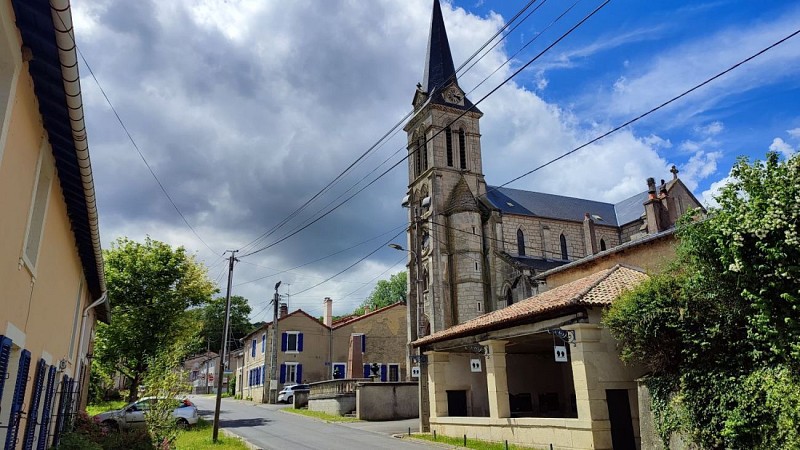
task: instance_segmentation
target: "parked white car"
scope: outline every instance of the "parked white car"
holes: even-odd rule
[[[299,390],[305,390],[309,389],[309,385],[305,384],[296,384],[294,385],[286,386],[279,392],[277,400],[280,403],[286,402],[287,403],[293,403],[294,399],[294,391]]]
[[[172,414],[179,426],[187,427],[198,423],[198,411],[195,405],[187,399],[159,399],[155,397],[146,397],[129,404],[122,409],[109,411],[96,415],[95,418],[100,424],[108,428],[116,430],[127,430],[145,427],[145,414],[155,402],[166,401],[175,402],[175,408]]]

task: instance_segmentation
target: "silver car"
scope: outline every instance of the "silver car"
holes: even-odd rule
[[[176,420],[177,426],[186,427],[197,424],[198,420],[198,411],[195,405],[187,399],[161,399],[154,397],[146,397],[127,405],[123,409],[109,411],[96,415],[95,418],[102,426],[115,430],[141,429],[145,427],[145,415],[150,409],[155,402],[166,401],[174,402],[176,407],[173,411],[173,416]]]

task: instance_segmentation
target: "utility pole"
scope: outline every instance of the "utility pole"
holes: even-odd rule
[[[266,402],[273,403],[277,403],[278,385],[277,375],[278,349],[277,344],[279,337],[279,331],[278,320],[280,296],[279,297],[278,289],[281,285],[281,281],[278,281],[275,285],[275,290],[273,300],[274,312],[272,328],[273,332],[272,334],[270,378],[270,389],[273,379],[276,384],[274,399],[272,394],[272,390],[267,391],[267,386],[265,385],[264,397]]]
[[[232,280],[233,276],[234,264],[237,260],[234,255],[239,250],[228,250],[231,254],[229,258],[229,268],[226,297],[226,302],[225,315],[222,340],[219,363],[219,369],[217,376],[217,384],[216,403],[214,416],[213,437],[213,442],[216,443],[218,439],[219,427],[219,419],[221,404],[221,400],[224,372],[224,363],[226,355],[227,345],[227,340],[229,329],[229,322],[231,298]],[[207,372],[207,381],[209,375]]]

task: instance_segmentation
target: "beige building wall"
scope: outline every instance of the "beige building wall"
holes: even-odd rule
[[[643,269],[649,274],[661,272],[674,260],[676,254],[677,238],[673,232],[647,242],[642,242],[631,248],[625,248],[583,263],[578,266],[561,270],[556,269],[546,276],[546,285],[548,290],[553,288],[587,276],[601,270],[610,268],[620,264]]]
[[[406,304],[398,303],[334,327],[333,334],[333,363],[348,363],[350,339],[351,335],[366,335],[365,353],[362,358],[362,364],[396,364],[398,368],[398,381],[405,380],[407,339],[406,330]],[[354,369],[354,374],[362,374],[363,367]]]
[[[84,321],[82,312],[92,301],[86,282],[58,176],[53,165],[53,156],[42,121],[27,64],[22,62],[20,54],[21,41],[13,19],[13,11],[8,1],[1,1],[0,6],[0,105],[0,209],[0,291],[2,298],[0,313],[0,334],[13,339],[13,348],[0,411],[0,422],[7,425],[20,354],[24,348],[32,353],[23,410],[28,411],[37,362],[42,358],[48,366],[64,367],[57,373],[56,381],[67,375],[88,384],[88,374],[81,371],[93,337],[95,318],[94,311],[90,311]],[[41,231],[41,238],[35,263],[23,257],[39,168],[43,160],[44,175],[52,178],[46,186],[47,193]],[[29,418],[28,413],[21,416],[19,434],[23,434]],[[4,442],[8,428],[0,428],[0,442]],[[86,389],[82,389],[81,404],[85,404]],[[81,325],[83,325],[83,348],[78,348],[81,341]]]

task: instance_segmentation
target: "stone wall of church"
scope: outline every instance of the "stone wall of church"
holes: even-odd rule
[[[526,255],[551,259],[562,259],[560,236],[564,234],[567,245],[567,255],[569,260],[574,260],[587,256],[584,234],[584,223],[515,215],[504,215],[503,220],[503,242],[505,251],[514,255],[518,254],[517,241],[517,230],[521,229],[524,234]],[[620,244],[619,234],[616,227],[595,224],[595,238],[598,251],[600,250],[600,239],[604,240],[607,248],[611,248]]]
[[[643,222],[644,221],[638,220],[631,223],[624,225],[621,230],[620,234],[621,242],[629,242],[632,236],[640,232]],[[646,234],[646,229],[644,231]]]
[[[482,314],[485,306],[484,301],[485,294],[484,289],[481,226],[481,219],[478,212],[461,212],[448,217],[448,229],[451,257],[454,271],[456,323],[461,323]]]

